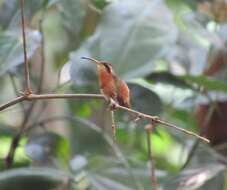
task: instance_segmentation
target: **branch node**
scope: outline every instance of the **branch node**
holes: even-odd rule
[[[151,131],[153,129],[153,125],[152,124],[148,124],[144,126],[144,129],[147,131]]]

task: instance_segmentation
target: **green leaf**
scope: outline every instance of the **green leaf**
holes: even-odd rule
[[[10,31],[0,32],[0,75],[1,75],[9,71],[11,71],[15,69],[15,67],[23,63],[24,62],[23,45],[21,34],[21,32],[17,30],[14,30]],[[27,51],[28,59],[31,58],[31,57],[38,46],[40,42],[41,38],[40,34],[38,31],[32,30],[27,30],[26,34],[27,36]]]
[[[191,86],[186,82],[182,79],[167,71],[160,71],[158,72],[152,72],[151,74],[147,75],[145,79],[149,81],[150,82],[159,82],[169,84],[171,84],[178,87],[187,88],[191,88]]]
[[[117,189],[128,190],[135,189],[139,190],[150,189],[150,178],[149,173],[145,165],[140,166],[142,165],[137,164],[136,166],[129,166],[129,168],[126,168],[124,164],[118,160],[109,157],[104,156],[106,157],[96,156],[98,155],[89,158],[89,165],[86,169],[85,172],[86,171],[92,187],[100,189]]]
[[[65,27],[66,31],[68,31],[70,35],[74,37],[74,39],[78,39],[78,35],[81,29],[86,12],[82,2],[81,0],[70,0],[66,1],[59,1],[57,4],[59,11],[60,11],[64,27]],[[76,45],[75,43],[74,47]]]
[[[0,26],[4,29],[15,28],[19,28],[21,21],[20,22],[21,17],[20,14],[20,10],[19,1],[17,0],[3,0],[5,1],[1,4],[0,5]],[[25,3],[24,7],[26,20],[27,24],[28,22],[29,24],[33,17],[37,12],[39,10],[43,7],[45,0],[25,0],[24,3]]]
[[[104,9],[105,6],[109,4],[107,3],[112,3],[110,2],[115,0],[92,0],[93,5],[99,9],[102,9],[100,10]]]
[[[79,58],[82,56],[87,56],[97,58],[97,59],[111,61],[113,64],[114,69],[118,75],[127,80],[132,78],[141,77],[151,72],[154,68],[154,61],[165,56],[173,43],[175,43],[177,36],[177,30],[173,20],[172,14],[162,1],[156,0],[151,2],[144,0],[136,0],[134,1],[129,0],[117,1],[109,5],[104,9],[102,17],[95,34],[86,40],[77,51],[70,54],[71,72],[71,79],[79,84],[82,84],[93,81],[88,79],[87,73],[91,73],[91,68],[89,63]]]
[[[162,103],[158,95],[152,91],[152,90],[138,84],[130,83],[129,82],[129,86],[131,95],[131,100],[132,108],[143,113],[149,114],[152,115],[157,115],[161,113],[162,111]]]
[[[63,172],[55,169],[51,169],[46,167],[44,168],[34,168],[30,167],[32,168],[26,168],[14,169],[6,171],[0,173],[0,189],[9,190],[17,189],[18,190],[38,190],[42,189],[43,190],[50,190],[54,188],[58,185],[62,183],[63,183],[64,178],[65,180],[67,176],[68,175]]]
[[[104,177],[106,176],[100,176],[96,174],[97,175],[90,175],[90,180],[92,185],[95,189],[104,190],[114,189],[123,190],[135,190],[133,187],[133,189],[122,184],[117,181],[114,180],[110,178]]]
[[[14,166],[22,164],[27,164],[31,161],[30,160],[26,154],[24,148],[25,143],[26,145],[27,139],[28,138],[22,138],[20,141],[20,143],[15,153],[14,160],[15,161]],[[4,159],[8,153],[9,151],[12,140],[12,134],[10,135],[8,135],[0,133],[1,134],[0,139],[1,148],[0,151],[0,159]],[[1,163],[0,166],[0,168],[4,168],[4,164],[6,163]]]
[[[201,87],[205,88],[206,90],[223,91],[227,91],[227,86],[226,82],[219,80],[218,80],[204,76],[205,75],[192,76],[194,75],[185,75],[180,77],[178,77],[184,80],[189,83],[196,84]]]
[[[189,106],[184,104],[183,104],[185,100],[192,96],[193,95],[193,91],[190,89],[185,89],[174,85],[163,83],[158,83],[152,84],[154,83],[148,83],[152,81],[148,80],[149,81],[141,80],[137,80],[137,83],[147,88],[157,94],[163,103],[173,105],[177,107],[181,107],[185,108],[186,105]]]

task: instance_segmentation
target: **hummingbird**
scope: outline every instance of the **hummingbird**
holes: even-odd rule
[[[111,102],[112,99],[120,105],[128,108],[132,107],[130,105],[130,91],[125,81],[120,79],[115,73],[113,69],[112,64],[109,62],[103,61],[99,61],[93,58],[86,57],[82,57],[82,59],[86,59],[91,61],[97,65],[97,69],[99,81],[100,89],[101,92],[104,96],[107,101]]]

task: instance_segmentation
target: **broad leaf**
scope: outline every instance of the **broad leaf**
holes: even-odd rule
[[[89,63],[79,58],[82,56],[87,56],[97,58],[97,59],[111,61],[113,64],[114,69],[118,75],[127,80],[137,77],[141,77],[151,72],[154,68],[154,62],[159,58],[165,56],[173,43],[175,43],[177,36],[177,30],[174,24],[172,14],[163,2],[159,0],[152,1],[152,2],[145,0],[136,0],[134,1],[128,0],[117,1],[109,5],[105,8],[100,22],[94,35],[87,39],[78,50],[74,52],[70,55],[71,71],[71,79],[80,84],[90,81],[87,73],[91,73],[91,69]]]
[[[81,0],[69,0],[67,1],[59,1],[57,4],[58,7],[62,17],[64,27],[69,33],[71,35],[75,37],[76,40],[77,38],[82,26],[82,22],[86,12],[85,13],[85,8]]]
[[[14,28],[19,28],[20,24],[21,24],[20,9],[19,1],[17,0],[3,0],[5,1],[1,4],[0,5],[0,26],[5,29]],[[28,23],[30,22],[37,11],[41,9],[45,3],[46,0],[25,0],[25,6],[24,6],[26,21]]]
[[[92,189],[99,189],[97,190],[104,189],[102,190],[109,189],[130,190],[134,189],[141,190],[146,190],[151,188],[149,172],[148,168],[144,165],[129,166],[127,167],[121,162],[119,160],[113,159],[109,157],[105,157],[97,156],[98,155],[90,157],[88,166],[83,170],[85,170],[91,184]],[[157,177],[161,177],[160,173],[158,171],[157,173]]]
[[[179,78],[183,79],[189,83],[195,84],[206,89],[206,90],[221,91],[227,91],[227,86],[226,82],[219,80],[218,80],[204,76],[205,75],[192,76],[194,75],[184,75],[186,76],[182,76]]]
[[[18,190],[41,190],[39,189],[46,190],[50,190],[54,188],[58,185],[61,184],[66,177],[68,177],[67,174],[61,171],[55,169],[45,168],[26,168],[14,169],[6,171],[0,173],[0,189],[9,190],[17,189]]]
[[[131,100],[132,108],[137,110],[143,113],[154,115],[157,115],[161,113],[162,109],[162,103],[158,95],[153,92],[152,90],[138,84],[136,84],[130,83],[129,85],[131,96]]]
[[[23,45],[21,33],[22,32],[17,30],[14,30],[10,31],[0,32],[0,75],[4,74],[6,72],[11,71],[16,68],[15,67],[24,62]],[[31,57],[38,46],[40,42],[41,38],[41,36],[39,32],[34,30],[27,30],[26,34],[27,36],[27,53],[28,59],[31,58]]]

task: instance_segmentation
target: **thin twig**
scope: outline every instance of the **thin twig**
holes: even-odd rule
[[[193,157],[195,152],[197,151],[195,150],[199,147],[200,141],[197,139],[196,138],[189,152],[186,160],[184,164],[181,166],[180,171],[184,170],[190,162]],[[216,103],[212,101],[211,104],[212,105],[214,105],[214,107],[212,107],[209,109],[208,113],[205,118],[204,121],[205,119],[204,126],[206,126],[202,128],[199,134],[202,135],[203,135],[209,130],[210,126],[210,125],[207,124],[209,123],[211,118],[214,111],[214,109],[212,109],[216,107]]]
[[[138,117],[142,119],[142,118],[145,119],[150,120],[155,123],[158,124],[160,124],[165,127],[172,128],[176,130],[180,131],[188,135],[193,136],[199,139],[205,141],[203,142],[209,143],[210,141],[208,139],[197,134],[182,128],[180,128],[170,123],[164,121],[159,118],[160,117],[148,115],[137,111],[132,109],[121,106],[117,104],[116,105],[115,104],[116,108],[117,109],[121,109],[137,115],[138,115]]]
[[[113,110],[110,110],[111,121],[112,131],[113,142],[116,143],[116,126],[114,112]]]
[[[39,30],[42,35],[41,44],[41,66],[39,79],[40,79],[39,81],[38,88],[37,92],[38,94],[42,92],[44,78],[45,68],[45,61],[46,63],[45,58],[45,38],[43,28],[43,21],[45,17],[45,11],[44,11],[41,18],[39,22]]]
[[[22,96],[18,97],[11,101],[7,103],[0,106],[0,111],[18,103],[27,100],[25,101],[30,101],[46,99],[104,99],[104,96],[100,94],[43,94],[39,95],[35,94],[25,94]],[[207,143],[209,143],[209,140],[192,132],[178,127],[162,120],[158,117],[145,114],[132,109],[127,108],[116,104],[114,108],[124,110],[130,113],[136,114],[140,118],[151,120],[151,122],[158,124],[162,124],[165,127],[173,128],[174,129],[185,133],[186,134],[193,136],[206,142]],[[8,160],[6,160],[7,165],[11,165],[13,161],[13,159],[14,153],[18,144],[24,128],[23,126],[25,126],[29,118],[31,111],[33,107],[33,103],[27,113],[23,123],[22,123],[20,132],[19,133],[13,140],[11,146],[8,156],[7,156]]]
[[[1,105],[0,106],[0,111],[1,111],[9,107],[26,100],[29,101],[43,99],[104,99],[103,96],[104,95],[98,94],[41,94],[43,95],[30,94],[29,96],[25,95],[17,97],[10,101]]]
[[[24,0],[20,0],[20,4],[21,16],[21,27],[22,31],[23,43],[24,59],[24,64],[25,80],[25,85],[26,85],[25,89],[25,93],[27,94],[31,94],[32,92],[30,82],[29,68],[27,56],[26,43],[25,27],[24,10]]]
[[[49,99],[75,99],[73,98],[80,99],[104,99],[103,95],[99,94],[44,94],[38,95],[34,94],[31,94],[27,96],[26,97],[27,100],[32,100]]]
[[[1,105],[0,106],[0,111],[1,111],[16,104],[21,102],[25,100],[27,98],[24,96],[20,96],[18,97],[17,97],[12,100],[5,103]]]
[[[14,159],[14,156],[17,148],[19,144],[21,138],[24,132],[24,128],[25,129],[28,122],[31,114],[32,114],[33,109],[35,105],[35,102],[33,101],[30,106],[27,110],[25,110],[24,114],[24,118],[19,128],[19,131],[12,140],[12,142],[11,142],[9,151],[5,159],[5,165],[7,169],[11,167],[13,163]]]
[[[149,166],[150,168],[151,178],[152,190],[158,190],[157,177],[156,179],[155,170],[155,163],[152,151],[152,147],[151,143],[152,143],[151,137],[153,126],[152,124],[149,124],[144,127],[145,131],[146,129],[147,138],[148,154],[149,162],[150,162]]]
[[[29,94],[31,95],[26,95],[18,97],[11,101],[10,101],[7,103],[0,106],[0,111],[6,109],[6,108],[23,101],[26,100],[30,101],[34,100],[47,99],[104,99],[104,96],[100,94],[43,94],[39,95],[35,94]],[[124,107],[117,104],[115,105],[116,109],[119,109],[127,111],[127,112],[135,114],[139,116],[139,118],[144,119],[151,120],[151,121],[156,123],[157,124],[161,124],[165,127],[172,128],[176,130],[180,131],[188,135],[193,136],[199,139],[205,141],[203,142],[209,143],[209,141],[208,139],[197,134],[182,128],[180,128],[170,123],[166,122],[162,120],[158,117],[157,116],[153,116],[142,113],[135,110]]]
[[[14,78],[13,74],[9,73],[11,74],[9,74],[10,78],[13,88],[14,92],[17,96],[21,95],[19,93],[19,91],[16,84],[15,80],[15,76]],[[25,107],[23,103],[20,104],[20,105],[23,111],[24,113],[25,111]]]

